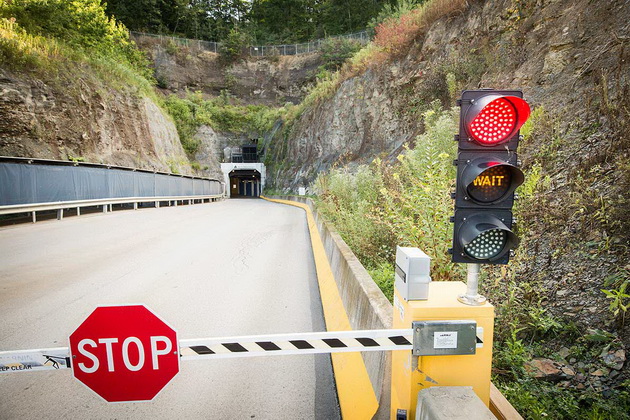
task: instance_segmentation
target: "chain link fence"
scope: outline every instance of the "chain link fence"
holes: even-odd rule
[[[130,31],[130,36],[136,39],[144,37],[159,39],[160,43],[162,44],[165,42],[172,42],[178,45],[185,46],[189,48],[194,48],[211,52],[218,53],[220,47],[220,43],[216,42],[199,40],[193,39],[182,38],[171,36],[167,36],[155,34],[140,32]]]
[[[252,46],[248,47],[249,55],[257,57],[272,56],[276,56],[280,55],[284,56],[306,54],[316,52],[320,50],[325,41],[332,39],[342,39],[353,40],[364,45],[368,43],[371,39],[370,33],[367,30],[354,33],[334,36],[305,43],[275,45],[259,46]],[[130,35],[137,39],[143,37],[155,38],[160,40],[160,43],[170,42],[190,48],[194,48],[211,52],[218,53],[220,49],[221,43],[217,42],[198,40],[131,31]]]

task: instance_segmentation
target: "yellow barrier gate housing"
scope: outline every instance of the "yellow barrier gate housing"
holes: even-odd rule
[[[489,303],[479,306],[471,306],[460,303],[457,299],[458,295],[466,293],[466,285],[461,282],[430,282],[428,300],[414,300],[406,301],[398,290],[394,290],[394,302],[393,329],[412,328],[412,321],[440,321],[471,320],[476,322],[478,329],[476,355],[466,355],[413,356],[411,352],[392,352],[392,364],[391,419],[396,420],[400,418],[415,419],[417,393],[422,389],[434,386],[471,386],[480,399],[488,406],[489,405],[494,317],[494,307]],[[406,410],[407,417],[397,417],[398,410]]]

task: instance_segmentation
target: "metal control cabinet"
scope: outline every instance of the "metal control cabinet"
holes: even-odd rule
[[[395,280],[395,287],[405,301],[412,300],[422,300],[428,298],[429,284],[431,282],[430,271],[430,258],[424,252],[417,248],[397,246],[396,253]]]

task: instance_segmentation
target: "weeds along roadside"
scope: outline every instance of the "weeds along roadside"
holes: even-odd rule
[[[426,131],[416,139],[415,147],[406,149],[395,162],[389,163],[377,158],[369,165],[361,165],[351,170],[345,167],[336,167],[318,177],[315,186],[318,212],[332,223],[360,260],[391,302],[393,293],[393,259],[396,245],[419,247],[432,258],[432,278],[436,281],[462,281],[465,277],[463,266],[451,264],[447,249],[451,246],[452,226],[448,220],[452,212],[452,201],[447,193],[454,187],[455,175],[452,161],[457,150],[451,135],[457,130],[457,109],[442,110],[437,100],[423,115]],[[595,362],[603,351],[614,348],[618,340],[612,335],[596,328],[584,334],[569,320],[558,319],[547,312],[536,292],[537,282],[518,278],[519,267],[530,262],[527,255],[518,253],[509,266],[485,267],[482,286],[496,308],[493,379],[515,407],[527,418],[602,418],[627,419],[630,400],[626,390],[613,390],[607,397],[594,390],[564,388],[555,384],[535,379],[526,367],[535,356],[558,360],[557,350],[564,341],[569,352],[563,356],[596,366]],[[549,178],[543,175],[539,164],[535,163],[526,169],[526,183],[519,189],[522,199],[515,211],[518,215],[535,205],[549,186]],[[534,111],[534,123],[544,117],[544,109]],[[533,240],[525,229],[520,234],[523,241]],[[526,136],[531,135],[531,123],[522,129]]]

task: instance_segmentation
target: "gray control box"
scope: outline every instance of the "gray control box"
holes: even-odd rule
[[[424,300],[428,299],[429,283],[431,282],[430,271],[430,259],[424,252],[417,248],[397,246],[396,253],[395,280],[395,286],[402,298],[407,301],[414,300]]]
[[[412,322],[414,338],[412,355],[417,356],[444,355],[471,355],[476,354],[476,322],[467,320],[455,320],[451,321],[416,321]]]

